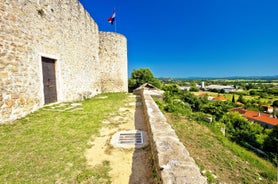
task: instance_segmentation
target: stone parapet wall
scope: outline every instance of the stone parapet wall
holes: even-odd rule
[[[127,66],[127,41],[125,36],[116,33],[106,32],[100,32],[99,34],[100,46],[99,52],[100,62],[103,67],[102,68],[102,90],[104,92],[126,92],[128,89],[128,82],[127,77],[128,79]]]
[[[190,157],[189,153],[184,146],[179,140],[175,132],[167,122],[167,120],[154,101],[148,91],[141,90],[140,92],[142,99],[144,110],[145,120],[146,118],[149,128],[149,132],[152,152],[155,162],[156,169],[161,183],[168,184],[177,184],[194,183],[203,184],[207,183],[207,179],[203,176],[202,176],[199,168],[196,164],[192,157]]]
[[[106,35],[103,33],[99,34],[98,26],[89,14],[77,0],[1,0],[0,7],[0,98],[0,124],[6,122],[11,121],[24,116],[29,113],[36,110],[44,105],[44,92],[42,62],[42,57],[49,58],[55,60],[55,68],[57,99],[58,102],[80,100],[86,97],[91,97],[109,89],[109,91],[127,91],[127,66],[126,40],[124,36],[117,34],[109,33],[101,39],[101,45],[108,45],[110,50],[103,52],[101,50],[99,35]],[[102,58],[113,57],[111,60],[100,60],[99,52]],[[114,71],[114,66],[121,66],[121,71],[116,67]],[[111,71],[103,75],[102,71]],[[118,48],[111,47],[116,44]],[[114,85],[120,85],[113,89]],[[109,62],[107,65],[105,61]]]

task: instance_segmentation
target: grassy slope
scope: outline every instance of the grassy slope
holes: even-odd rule
[[[270,163],[260,158],[254,154],[229,141],[222,136],[216,136],[209,128],[204,125],[199,124],[195,122],[189,122],[186,118],[178,116],[171,114],[166,114],[167,118],[172,125],[180,139],[184,144],[187,149],[200,167],[210,171],[217,176],[216,180],[222,183],[236,183],[234,184],[243,183],[275,183],[276,177],[276,170],[274,166]]]
[[[122,106],[127,95],[120,93],[114,94],[102,94],[109,97],[104,99],[96,98],[89,99],[79,103],[82,103],[83,110],[71,112],[67,111],[64,112],[50,111],[44,108],[22,119],[16,121],[11,125],[6,125],[0,126],[0,181],[4,183],[53,183],[57,182],[68,183],[72,183],[82,179],[82,175],[88,171],[86,168],[86,160],[84,154],[85,150],[88,146],[87,144],[93,134],[97,134],[101,125],[101,121],[110,114],[116,111]]]

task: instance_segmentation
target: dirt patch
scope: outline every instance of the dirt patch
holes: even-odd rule
[[[125,106],[120,108],[117,115],[112,115],[107,119],[103,120],[103,126],[100,131],[100,135],[97,137],[92,137],[93,142],[92,140],[89,144],[93,146],[85,152],[85,157],[86,155],[88,165],[92,166],[92,167],[102,163],[104,161],[109,161],[110,163],[111,170],[109,174],[111,178],[112,184],[135,183],[153,183],[151,176],[152,172],[150,161],[150,147],[148,146],[144,148],[132,148],[126,149],[114,148],[109,144],[111,139],[112,135],[119,131],[124,130],[138,130],[147,131],[147,126],[144,120],[143,112],[141,104],[141,99],[137,96],[131,95],[125,102]]]

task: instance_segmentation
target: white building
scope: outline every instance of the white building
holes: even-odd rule
[[[228,93],[232,91],[233,91],[237,90],[232,86],[217,85],[210,85],[206,87],[206,90],[217,89],[218,90],[222,90],[222,89],[226,92],[224,93]]]
[[[205,89],[205,85],[204,81],[202,81],[201,86],[201,88]]]
[[[179,86],[180,91],[181,90],[185,90],[190,91],[190,88],[192,87],[188,86]]]

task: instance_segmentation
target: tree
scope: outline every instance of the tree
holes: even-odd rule
[[[276,155],[277,158],[278,156],[278,126],[275,126],[272,131],[266,139],[264,143],[264,150],[268,152],[271,152]]]
[[[237,102],[239,102],[245,104],[246,102],[241,93],[239,97],[237,100]]]
[[[183,95],[182,93],[181,97],[184,102],[189,104],[193,111],[199,111],[202,103],[200,99],[193,94],[187,91],[183,91]]]
[[[216,120],[219,120],[225,113],[229,111],[229,108],[230,110],[232,106],[233,107],[231,103],[225,102],[218,101],[214,102],[210,102],[204,103],[201,105],[201,107],[200,111],[213,115],[214,115]]]
[[[257,91],[255,90],[250,90],[249,93],[251,96],[257,95]]]
[[[250,130],[250,125],[247,119],[241,116],[239,113],[232,112],[230,113],[225,114],[221,120],[225,125],[226,123],[226,132],[232,140],[237,142],[240,143],[245,142],[249,142],[251,137],[251,141],[253,137],[253,136],[249,134]]]
[[[232,103],[235,103],[235,96],[233,95],[232,99]]]
[[[273,108],[277,108],[278,106],[278,100],[275,100],[272,104]]]
[[[171,84],[167,85],[164,85],[162,89],[163,90],[168,92],[172,94],[172,95],[177,94],[179,94],[181,91],[177,85],[175,84]]]
[[[260,125],[257,123],[250,123],[247,119],[237,112],[228,112],[230,113],[226,113],[221,119],[220,122],[225,124],[226,126],[226,134],[231,140],[235,141],[240,144],[244,143],[245,142],[254,146],[261,149],[264,147],[266,137],[267,137],[269,133]]]
[[[190,89],[190,91],[194,92],[198,92],[199,90],[200,89],[195,86],[191,86]]]
[[[267,96],[267,93],[262,92],[258,95],[262,98],[267,98],[268,94]]]
[[[202,105],[200,110],[205,113],[206,113],[216,116],[216,120],[219,120],[220,118],[224,113],[222,108],[220,107],[222,106],[220,106],[215,103],[208,102],[210,103],[204,104]]]
[[[273,117],[276,117],[276,113],[278,106],[278,100],[276,100],[272,103],[273,109]]]
[[[128,81],[129,92],[135,89],[145,83],[148,83],[153,85],[159,88],[160,88],[161,84],[159,80],[153,76],[153,75],[150,69],[146,68],[141,68],[137,69],[136,71],[136,69],[132,71],[131,77]]]
[[[226,90],[222,89],[218,92],[224,94],[226,92],[224,91]]]
[[[247,83],[245,87],[246,89],[247,90],[254,89],[254,84],[250,83],[248,85]]]

